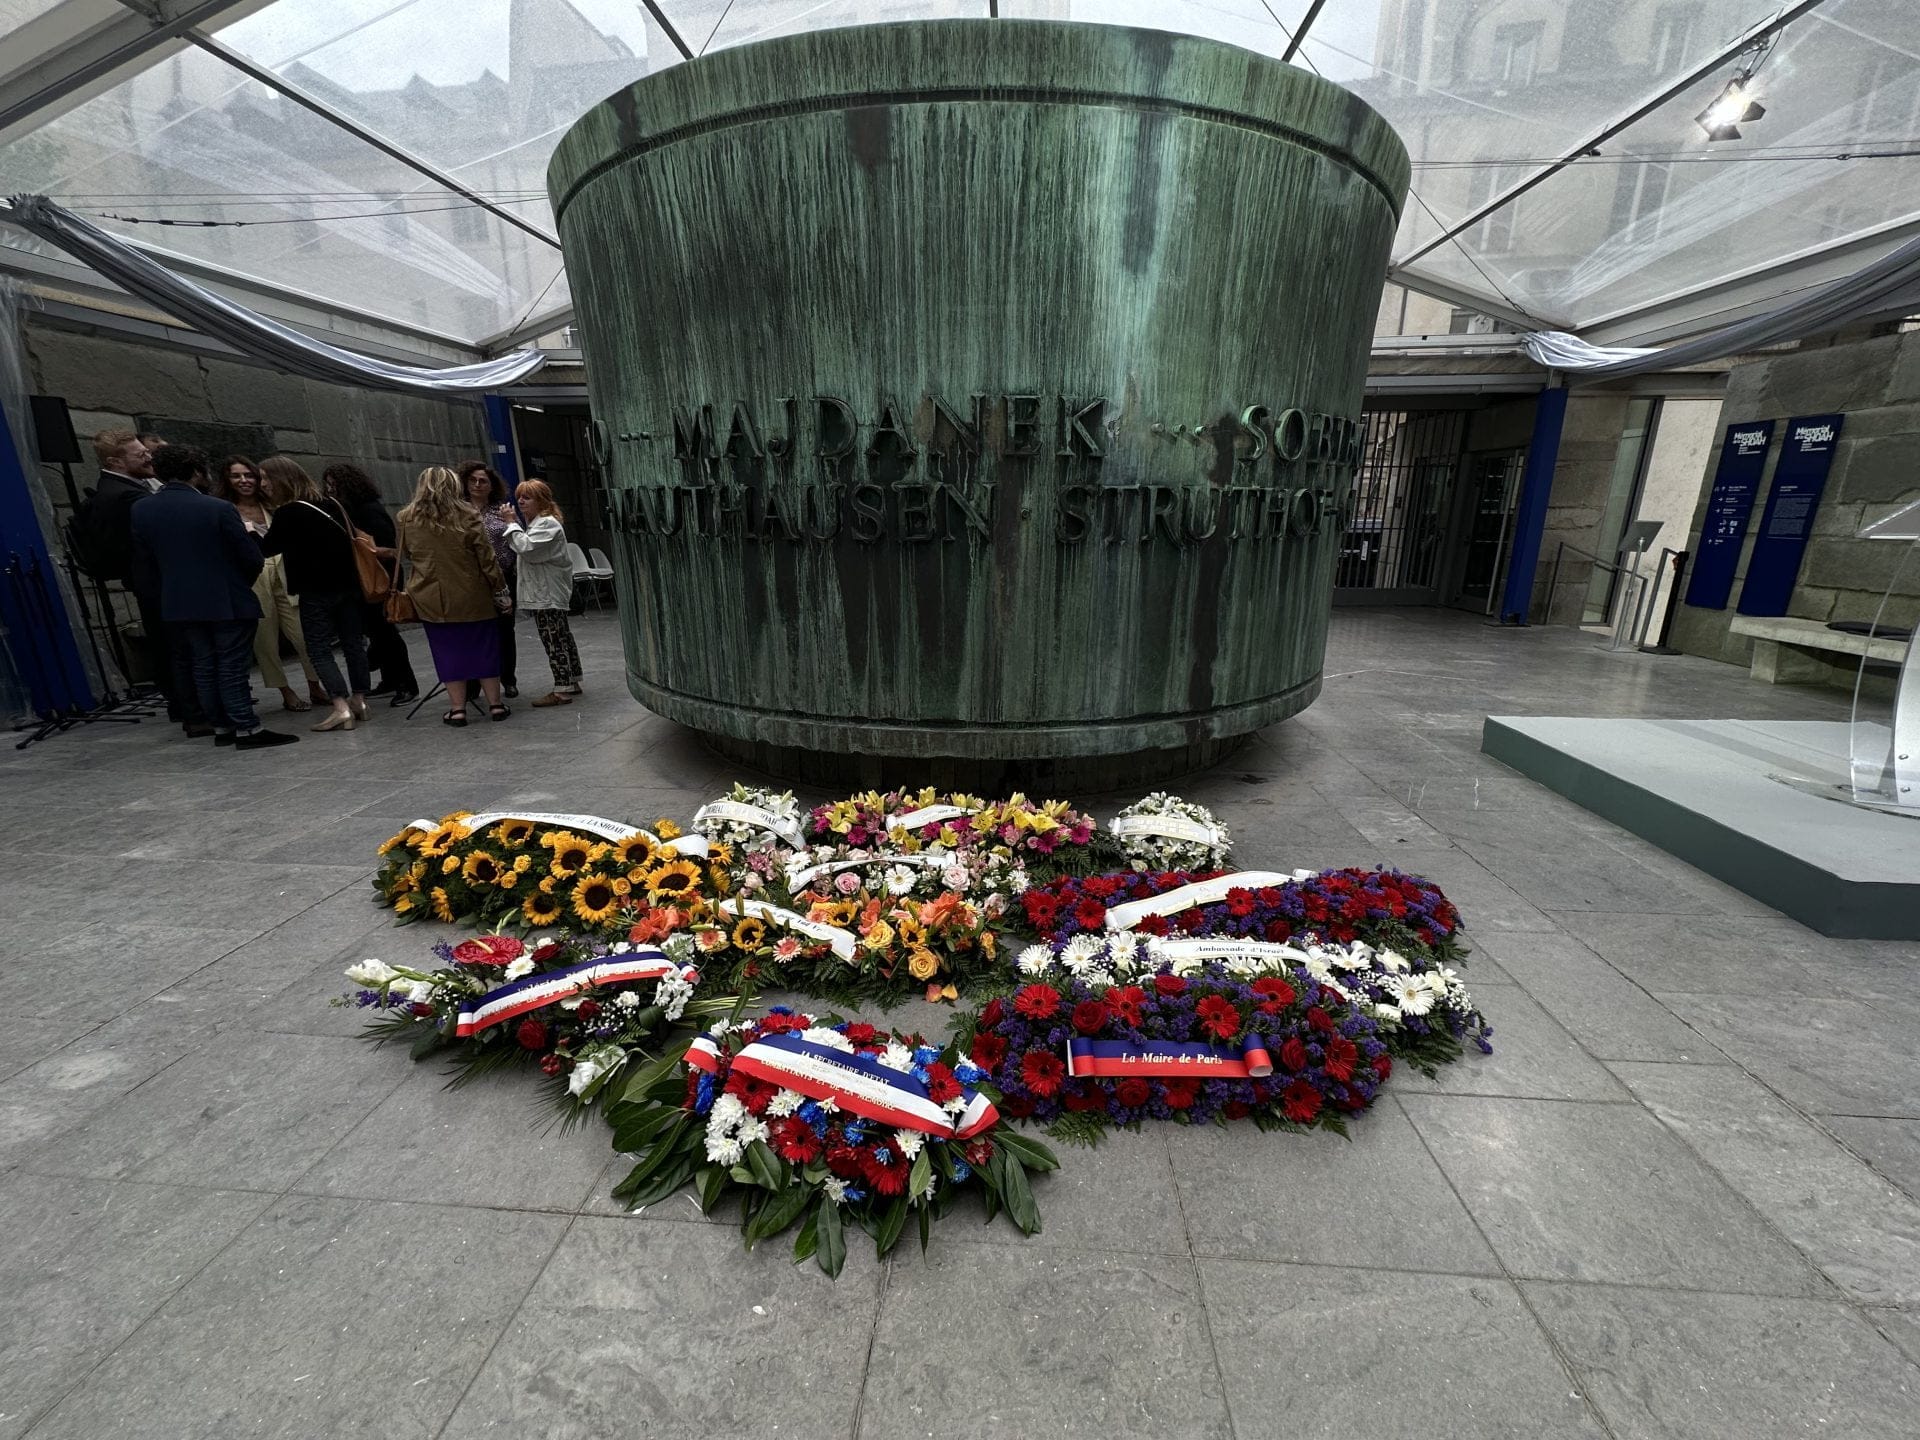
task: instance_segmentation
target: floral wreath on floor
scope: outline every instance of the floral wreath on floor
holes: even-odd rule
[[[735,784],[726,795],[704,805],[694,815],[692,828],[716,844],[729,847],[740,860],[754,853],[779,853],[804,844],[801,807],[792,792]]]
[[[1244,979],[1211,969],[1191,976],[1161,973],[1121,986],[1080,979],[1029,983],[956,1022],[955,1039],[998,1091],[1003,1114],[1044,1123],[1055,1138],[1092,1145],[1111,1127],[1136,1128],[1149,1119],[1195,1124],[1248,1119],[1261,1130],[1323,1128],[1346,1134],[1344,1117],[1368,1109],[1394,1065],[1378,1024],[1336,987],[1318,982],[1303,970]]]
[[[649,831],[588,816],[475,815],[460,811],[436,824],[416,821],[380,846],[383,863],[373,882],[377,902],[392,907],[403,923],[424,919],[475,926],[570,926],[624,939],[632,925],[652,908],[690,906],[706,896],[729,893],[731,853],[699,836],[685,836],[673,821],[663,818]]]
[[[1261,872],[1176,872],[1122,873],[1063,879],[1029,889],[1020,899],[1027,922],[1049,942],[1117,928],[1134,928],[1145,934],[1231,937],[1286,942],[1303,935],[1343,944],[1358,940],[1410,956],[1427,955],[1443,963],[1460,964],[1466,958],[1458,911],[1439,888],[1425,879],[1390,870],[1347,868],[1285,877]]]
[[[836,859],[855,852],[916,854],[935,848],[957,855],[997,855],[1016,862],[1022,875],[1037,878],[1087,871],[1096,864],[1095,821],[1063,800],[1033,801],[1019,791],[996,802],[962,794],[944,795],[929,787],[919,791],[867,792],[817,807],[808,816],[806,830],[817,856],[823,846]]]
[[[1467,1044],[1490,1054],[1492,1032],[1457,971],[1423,955],[1414,959],[1361,942],[1321,945],[1309,938],[1293,944],[1249,940],[1168,939],[1121,930],[1100,936],[1084,932],[1067,940],[1029,946],[1016,957],[1014,968],[1021,982],[1061,985],[1077,982],[1093,986],[1145,984],[1161,973],[1191,978],[1211,976],[1247,982],[1271,975],[1294,981],[1300,973],[1373,1019],[1389,1052],[1432,1077],[1442,1065],[1459,1058]]]
[[[1108,828],[1130,868],[1137,872],[1155,872],[1222,869],[1226,864],[1232,849],[1232,834],[1207,808],[1164,792],[1154,792],[1120,811]]]
[[[981,908],[948,891],[924,902],[903,896],[874,896],[856,887],[843,892],[802,893],[792,909],[743,896],[719,903],[692,925],[693,942],[717,984],[752,994],[765,987],[798,991],[846,1004],[873,1002],[889,1007],[923,990],[929,1000],[957,998],[959,987],[996,974],[998,943]]]
[[[924,1249],[932,1226],[967,1189],[980,1193],[990,1221],[1001,1208],[1026,1235],[1041,1228],[1027,1173],[1057,1168],[1048,1147],[1004,1128],[975,1066],[958,1052],[860,1023],[837,1023],[779,1007],[759,1019],[717,1024],[678,1060],[661,1061],[632,1075],[619,1102],[607,1108],[616,1150],[642,1156],[614,1193],[634,1210],[665,1199],[691,1181],[704,1214],[738,1198],[748,1246],[800,1226],[792,1251],[797,1264],[810,1258],[836,1278],[844,1265],[848,1224],[868,1232],[883,1258],[914,1222]]]
[[[530,1064],[559,1085],[553,1096],[565,1120],[581,1119],[605,1087],[645,1046],[656,1045],[682,1018],[723,1014],[738,1005],[736,997],[694,999],[701,978],[685,936],[658,948],[565,934],[528,943],[512,935],[490,934],[433,947],[442,967],[424,971],[368,958],[345,970],[356,990],[338,1003],[375,1012],[363,1037],[376,1044],[409,1043],[416,1062],[439,1054],[449,1060],[450,1087],[457,1087],[505,1065]]]

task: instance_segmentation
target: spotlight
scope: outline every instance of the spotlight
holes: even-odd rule
[[[1730,80],[1719,96],[1696,117],[1696,121],[1706,132],[1709,142],[1741,139],[1739,124],[1759,121],[1766,113],[1765,108],[1752,98],[1749,86],[1752,78],[1750,73],[1743,73]]]

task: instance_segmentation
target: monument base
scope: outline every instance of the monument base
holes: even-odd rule
[[[1829,937],[1920,940],[1920,815],[1889,814],[1828,797],[1847,780],[1849,728],[1845,723],[1489,717],[1483,729],[1483,752]]]
[[[729,760],[785,782],[852,790],[932,787],[988,796],[1023,791],[1034,797],[1081,796],[1124,790],[1137,791],[1217,765],[1241,748],[1251,736],[1237,735],[1210,739],[1175,748],[1138,751],[1126,755],[988,760],[951,756],[901,757],[818,751],[698,732],[706,746]]]

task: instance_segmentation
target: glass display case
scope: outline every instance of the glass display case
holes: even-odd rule
[[[1920,501],[1916,501],[1860,530],[1858,538],[1900,548],[1892,564],[1888,586],[1867,633],[1867,644],[1856,679],[1849,745],[1850,797],[1855,804],[1920,818],[1920,648],[1911,643],[1920,584]]]

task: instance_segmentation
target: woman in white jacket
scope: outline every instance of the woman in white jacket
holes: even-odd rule
[[[538,479],[523,480],[513,493],[513,503],[523,522],[510,525],[504,537],[518,556],[517,591],[518,609],[531,613],[552,670],[553,689],[531,703],[540,708],[565,705],[581,693],[581,662],[568,619],[573,587],[573,573],[561,512],[548,486]]]

